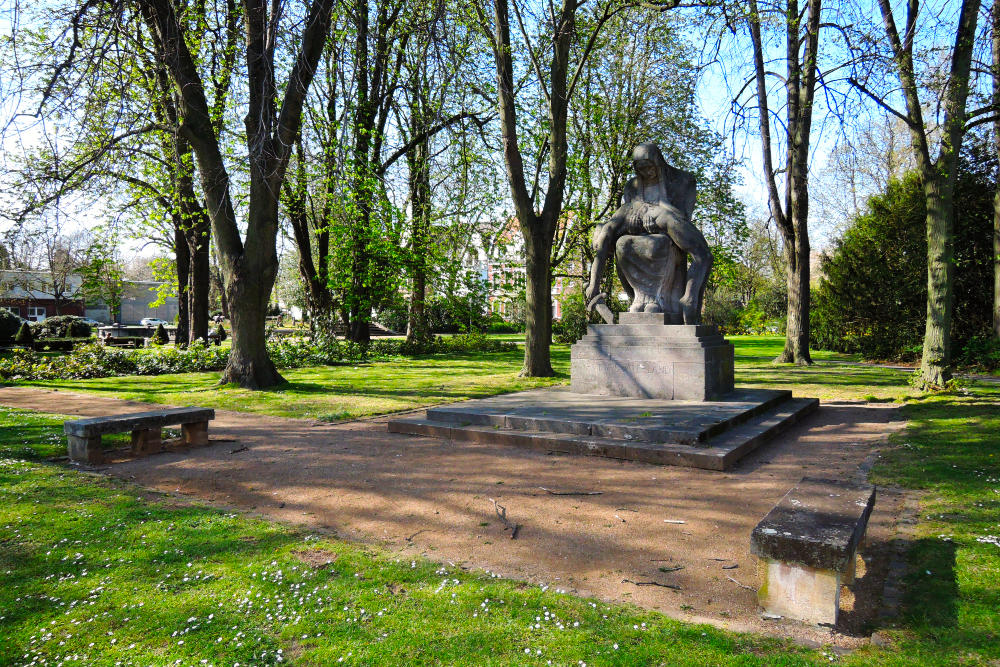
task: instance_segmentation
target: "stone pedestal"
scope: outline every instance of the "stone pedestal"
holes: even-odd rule
[[[577,393],[677,400],[706,401],[732,392],[734,388],[734,346],[725,340],[714,325],[685,325],[667,324],[668,318],[664,313],[620,313],[618,324],[590,325],[586,336],[571,348],[571,391]]]

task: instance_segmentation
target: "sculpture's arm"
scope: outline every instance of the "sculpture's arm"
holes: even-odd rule
[[[589,306],[599,293],[601,280],[603,276],[607,260],[620,234],[620,229],[626,218],[626,212],[629,204],[636,196],[635,178],[628,181],[623,191],[621,206],[605,224],[596,226],[593,242],[594,258],[591,268],[590,281],[585,291],[585,298]]]
[[[617,238],[617,225],[613,224],[614,219],[603,225],[599,225],[595,230],[593,245],[594,257],[591,267],[590,281],[585,292],[586,300],[589,304],[599,293],[601,281],[609,255]]]

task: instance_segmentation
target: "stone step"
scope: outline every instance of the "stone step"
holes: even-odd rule
[[[412,418],[391,420],[387,425],[390,432],[430,436],[453,440],[512,446],[559,453],[598,456],[664,465],[674,465],[715,470],[726,470],[732,467],[744,456],[818,407],[818,399],[788,399],[757,413],[748,420],[696,445],[676,443],[643,441],[628,437],[614,438],[535,430],[518,430],[495,425],[465,425],[433,419]]]
[[[463,403],[427,409],[426,416],[428,420],[456,426],[479,426],[520,431],[530,431],[650,442],[684,444],[697,444],[764,413],[790,399],[791,393],[786,390],[752,394],[754,400],[719,401],[701,408],[701,419],[673,412],[656,414],[657,404],[652,401],[632,410],[619,412],[603,397],[594,397],[596,401],[604,402],[608,406],[600,417],[589,417],[573,411],[560,411],[558,406],[537,410],[513,409],[504,405],[476,408]],[[733,399],[749,398],[739,393],[734,393]]]

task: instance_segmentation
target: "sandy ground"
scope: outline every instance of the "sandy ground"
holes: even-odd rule
[[[387,433],[384,417],[335,425],[220,411],[210,428],[209,447],[114,462],[99,469],[147,487],[241,509],[357,541],[380,544],[406,558],[416,554],[609,601],[628,602],[681,619],[850,648],[867,641],[859,634],[879,609],[890,547],[903,502],[900,493],[880,489],[854,591],[843,589],[841,623],[833,630],[763,619],[756,600],[756,561],[748,552],[750,530],[803,475],[854,478],[889,433],[903,426],[895,405],[826,402],[818,411],[753,454],[728,473],[563,455]],[[88,395],[10,387],[0,389],[0,404],[84,416],[116,414],[158,407]],[[514,541],[497,516],[493,500],[506,507],[508,519],[521,525]],[[633,583],[650,581],[679,586],[680,590]],[[553,495],[574,492],[600,495]]]

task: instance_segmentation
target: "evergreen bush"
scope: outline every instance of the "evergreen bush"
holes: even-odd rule
[[[169,336],[163,324],[162,323],[157,326],[151,340],[158,345],[166,345],[169,341]]]
[[[869,198],[865,212],[857,217],[830,253],[822,258],[820,286],[814,293],[810,317],[811,347],[859,354],[866,359],[914,359],[920,356],[925,325],[927,290],[927,250],[925,224],[925,198],[921,178],[912,173],[890,184],[885,193]],[[992,264],[993,198],[996,176],[996,160],[974,145],[969,149],[984,154],[978,157],[963,153],[955,194],[956,207],[954,233],[954,308],[951,332],[954,351],[961,350],[977,337],[989,334],[992,302]]]
[[[4,308],[0,308],[0,343],[8,343],[12,341],[18,333],[22,324],[21,318],[9,310]]]
[[[32,347],[35,339],[28,322],[23,322],[20,327],[14,339],[14,342],[28,348]]]

